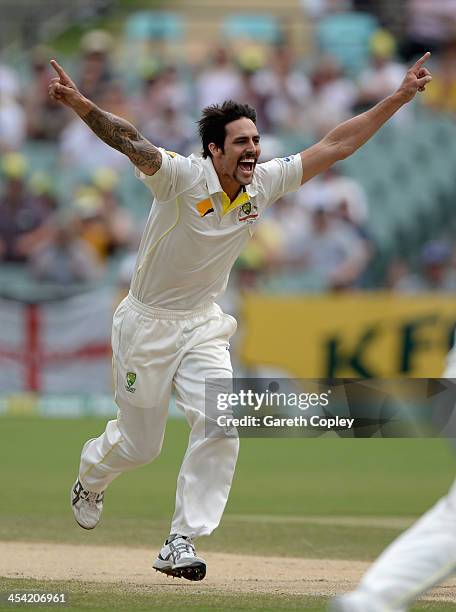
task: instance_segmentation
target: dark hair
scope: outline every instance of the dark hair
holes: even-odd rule
[[[199,134],[202,142],[204,158],[212,157],[208,147],[210,143],[215,143],[223,152],[226,133],[225,126],[229,123],[238,119],[245,117],[252,120],[256,125],[256,112],[254,108],[247,104],[242,104],[229,99],[220,105],[218,104],[211,105],[203,109],[201,118],[198,123]]]

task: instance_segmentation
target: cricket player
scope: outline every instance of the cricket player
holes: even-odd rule
[[[198,124],[203,154],[186,157],[155,147],[128,122],[101,109],[79,92],[75,84],[55,60],[50,62],[57,74],[49,84],[49,97],[70,107],[104,142],[126,155],[135,166],[137,177],[153,192],[154,198],[140,246],[130,291],[114,314],[112,339],[115,398],[118,408],[117,419],[109,421],[103,434],[86,442],[82,450],[78,477],[71,491],[71,502],[76,522],[85,529],[93,529],[101,519],[105,489],[121,473],[152,461],[161,451],[171,391],[174,387],[177,404],[183,411],[191,428],[188,445],[178,477],[175,507],[170,533],[153,565],[155,569],[169,575],[195,580],[205,578],[205,561],[196,555],[193,538],[209,534],[218,526],[228,498],[237,457],[239,441],[236,437],[205,438],[205,378],[232,378],[228,341],[237,328],[235,319],[221,311],[215,300],[225,289],[231,268],[252,234],[257,223],[269,205],[337,162],[352,154],[375,134],[383,124],[430,82],[432,77],[424,65],[430,54],[426,54],[409,69],[398,90],[366,112],[341,124],[315,145],[295,155],[259,164],[260,136],[257,130],[255,110],[247,105],[231,101],[205,108]]]
[[[395,540],[380,556],[364,575],[356,591],[337,598],[330,604],[331,612],[406,612],[417,597],[456,572],[456,481],[454,481],[447,495],[442,498],[415,523]],[[446,368],[442,376],[446,378],[456,379],[456,344],[448,355]]]

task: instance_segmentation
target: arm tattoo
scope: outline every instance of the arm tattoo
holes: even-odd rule
[[[142,168],[147,168],[155,173],[161,166],[162,160],[160,151],[145,138],[143,137],[135,127],[125,120],[112,114],[98,108],[94,108],[86,115],[81,117],[84,121],[100,139],[110,146],[128,156],[133,164]]]

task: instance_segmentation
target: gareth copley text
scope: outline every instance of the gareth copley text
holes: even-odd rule
[[[326,417],[314,415],[309,418],[302,415],[291,417],[279,417],[271,415],[259,416],[246,415],[241,417],[234,417],[228,414],[218,415],[216,422],[219,427],[278,427],[282,428],[295,427],[312,427],[329,430],[333,428],[345,428],[349,429],[353,427],[354,418],[330,417]]]

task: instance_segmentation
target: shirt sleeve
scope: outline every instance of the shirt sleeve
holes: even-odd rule
[[[256,171],[258,179],[258,186],[261,191],[266,202],[266,207],[287,193],[297,190],[300,187],[302,179],[302,163],[300,153],[295,155],[283,158],[275,158],[267,162],[258,165]]]
[[[137,168],[135,168],[136,177],[144,183],[152,192],[156,200],[164,202],[173,199],[182,193],[194,184],[198,178],[198,170],[189,158],[180,155],[160,148],[162,156],[162,164],[158,171],[153,175],[146,175]]]

